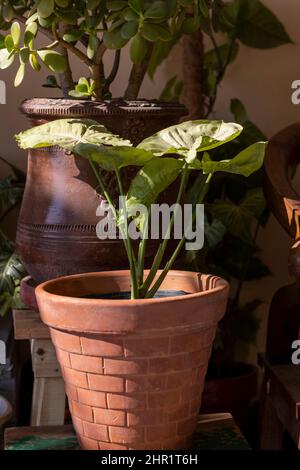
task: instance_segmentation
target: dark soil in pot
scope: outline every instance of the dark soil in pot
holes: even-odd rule
[[[95,189],[97,185],[94,175],[87,161],[66,153],[61,148],[42,148],[29,151],[27,179],[17,230],[17,250],[29,274],[38,282],[68,274],[114,269],[127,267],[127,259],[122,240],[99,240],[96,235],[96,225],[102,219],[95,213],[103,198]],[[32,126],[60,118],[88,118],[96,120],[113,132],[131,140],[135,144],[161,129],[177,123],[182,116],[186,114],[186,107],[177,104],[146,101],[126,102],[118,100],[109,102],[96,102],[80,100],[48,99],[34,99],[25,100],[20,109],[27,117]],[[116,195],[116,181],[108,173],[105,178],[111,191]],[[122,175],[125,188],[133,173],[130,167]],[[161,201],[172,201],[173,191],[171,187],[162,197]],[[149,257],[153,255],[149,249]]]

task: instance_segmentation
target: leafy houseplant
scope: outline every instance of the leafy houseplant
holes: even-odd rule
[[[43,64],[59,77],[58,84],[55,77],[49,76],[46,86],[61,87],[63,99],[28,99],[20,107],[33,124],[59,117],[73,118],[82,117],[95,119],[114,132],[137,143],[167,125],[176,124],[186,110],[182,105],[153,102],[137,101],[142,83],[147,71],[152,74],[165,56],[161,56],[162,49],[169,48],[183,35],[198,28],[203,3],[186,0],[148,1],[139,0],[123,1],[84,0],[73,2],[65,0],[48,0],[11,2],[7,0],[1,2],[0,29],[6,32],[0,43],[0,68],[6,68],[16,61],[20,61],[14,85],[19,86],[24,78],[26,68],[31,67],[38,72]],[[127,266],[126,255],[119,242],[98,244],[98,252],[94,252],[96,217],[95,213],[99,197],[94,193],[95,180],[85,162],[81,162],[81,178],[76,178],[78,172],[77,161],[72,157],[65,159],[63,151],[52,149],[50,155],[44,150],[36,150],[42,157],[38,162],[30,154],[28,161],[28,177],[18,225],[17,238],[17,250],[29,274],[38,282],[64,274],[95,270],[96,265],[103,269]],[[128,84],[121,100],[111,100],[110,86],[116,77],[119,69],[121,51],[128,43],[132,65]],[[77,80],[73,75],[69,59],[72,54],[86,66],[87,74]],[[108,50],[114,50],[114,59],[112,68],[109,72],[104,62]],[[39,32],[48,39],[46,46],[38,47],[36,39]],[[86,198],[92,201],[88,211],[82,207],[82,201]],[[73,193],[82,193],[82,199],[74,202]],[[119,262],[118,267],[111,255],[112,251]],[[48,190],[56,186],[55,194]],[[113,180],[110,186],[117,186],[117,182]],[[55,161],[48,173],[50,162]],[[57,159],[52,159],[54,151]],[[55,185],[59,179],[61,185]],[[77,255],[77,264],[73,263]],[[32,205],[37,209],[32,212]]]
[[[19,305],[18,294],[21,279],[25,273],[24,269],[15,252],[15,244],[5,232],[5,224],[7,217],[16,207],[20,205],[23,193],[25,181],[25,174],[13,165],[8,163],[5,159],[0,158],[1,162],[2,161],[10,167],[12,174],[1,179],[0,182],[0,317],[5,315],[11,308]]]
[[[23,81],[27,63],[35,70],[39,71],[42,63],[51,71],[60,75],[60,87],[64,97],[87,98],[99,100],[111,98],[110,87],[118,72],[121,50],[130,42],[130,56],[133,64],[127,88],[124,93],[125,99],[136,100],[142,83],[147,70],[154,70],[161,61],[161,47],[171,47],[184,34],[196,30],[200,24],[199,18],[203,7],[203,1],[185,0],[148,1],[140,0],[121,1],[117,0],[82,0],[74,2],[70,0],[61,0],[17,1],[12,4],[9,0],[1,2],[0,30],[10,29],[9,33],[2,38],[0,60],[0,68],[7,68],[13,63],[15,58],[19,58],[19,66],[15,80],[15,86],[19,86]],[[88,69],[88,76],[81,78],[75,83],[69,61],[69,54],[76,56]],[[115,50],[115,57],[111,72],[105,76],[104,61],[106,50]],[[46,37],[49,43],[41,48],[36,48],[35,41],[38,30]],[[55,77],[49,76],[47,86],[58,87]],[[20,23],[26,23],[23,42]]]
[[[228,284],[219,277],[181,271],[171,270],[193,225],[198,204],[203,203],[212,178],[221,171],[248,176],[262,166],[266,142],[259,142],[240,152],[236,157],[217,161],[211,158],[208,152],[236,138],[242,131],[241,125],[219,121],[190,121],[163,130],[146,139],[136,146],[111,133],[97,122],[71,119],[54,121],[26,131],[16,137],[21,148],[58,145],[88,160],[97,178],[121,233],[129,261],[130,271],[116,271],[68,276],[45,282],[37,288],[36,293],[42,319],[51,329],[51,334],[63,372],[73,420],[81,445],[87,449],[161,449],[184,448],[190,440],[196,425],[211,346],[218,322],[224,313],[228,294]],[[146,207],[147,213],[165,188],[179,178],[178,202],[183,202],[190,173],[199,170],[202,178],[191,204],[193,209],[181,240],[164,266],[162,262],[168,239],[167,235],[161,242],[150,270],[144,270],[148,220],[140,208]],[[120,194],[126,202],[118,208],[102,178],[102,169],[116,175]],[[125,194],[123,187],[123,168],[129,165],[140,167]],[[129,234],[129,226],[134,221],[140,235],[138,250],[134,250]],[[170,218],[167,234],[173,230],[176,214]]]

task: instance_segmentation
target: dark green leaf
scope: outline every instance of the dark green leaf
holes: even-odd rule
[[[148,46],[147,41],[139,34],[137,34],[133,39],[131,43],[130,52],[130,57],[133,63],[137,63],[141,62],[144,58],[147,52]]]
[[[72,42],[76,42],[81,39],[82,35],[83,37],[84,31],[82,30],[73,30],[75,31],[71,31],[65,34],[64,34],[63,38],[66,42],[70,43]]]
[[[244,125],[247,120],[248,122],[248,116],[245,108],[243,104],[240,100],[236,99],[232,99],[231,102],[231,106],[230,108],[236,122],[241,123],[239,124]]]
[[[66,63],[65,57],[58,52],[57,51],[49,50],[38,50],[37,53],[38,55],[47,67],[52,71],[56,73],[61,73],[65,72],[67,64]]]
[[[29,60],[29,49],[28,47],[24,47],[20,49],[20,53],[19,58],[20,56],[20,62],[23,64],[27,63]]]
[[[98,37],[92,34],[89,36],[89,40],[87,50],[87,55],[89,59],[93,59],[97,51],[99,45],[99,41]]]
[[[121,33],[122,37],[126,39],[130,39],[134,36],[135,36],[138,30],[138,23],[135,21],[129,21],[124,24],[121,29]]]
[[[103,36],[103,40],[105,45],[108,49],[120,49],[124,47],[127,43],[129,39],[125,39],[121,34],[121,32],[120,28],[118,28],[112,31],[106,31]]]
[[[274,14],[259,0],[240,0],[241,4],[239,16],[239,21],[238,25],[237,36],[242,42],[248,46],[261,49],[265,49],[277,47],[284,44],[291,43],[291,40],[284,27]]]
[[[37,10],[39,17],[43,18],[47,18],[53,13],[54,9],[54,0],[39,0],[37,7]]]
[[[28,24],[25,31],[24,38],[24,44],[25,46],[29,46],[30,43],[36,36],[38,28],[38,26],[36,22],[31,22],[33,23]]]
[[[144,0],[129,0],[128,3],[129,6],[137,13],[143,12],[144,8]]]
[[[173,38],[172,37],[169,31],[165,28],[160,25],[156,24],[144,23],[141,32],[144,38],[149,41],[153,42],[162,41],[169,41]]]
[[[166,1],[154,1],[146,10],[143,16],[147,19],[162,19],[168,16],[168,5]]]

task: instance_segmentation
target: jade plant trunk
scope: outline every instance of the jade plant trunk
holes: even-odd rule
[[[94,450],[183,449],[190,446],[197,423],[207,366],[218,322],[225,312],[229,286],[225,281],[217,277],[188,272],[170,271],[160,290],[168,292],[169,297],[149,299],[124,300],[101,298],[105,294],[130,291],[130,276],[128,270],[68,276],[41,284],[36,290],[37,299],[42,319],[50,328],[51,335],[61,367],[74,425],[81,448]]]
[[[126,268],[128,264],[122,241],[116,240],[99,240],[96,235],[96,225],[102,218],[96,214],[103,197],[97,186],[97,182],[88,162],[58,147],[44,147],[30,150],[28,156],[27,182],[17,228],[17,251],[28,272],[35,281],[40,282],[64,275],[120,268]],[[31,125],[35,126],[59,118],[89,118],[101,123],[114,133],[129,140],[135,144],[166,126],[176,124],[187,111],[183,105],[178,104],[143,101],[128,102],[121,100],[98,102],[81,100],[47,99],[34,98],[25,101],[21,106],[21,110],[27,117]],[[103,176],[112,194],[117,195],[117,181],[111,174],[103,172]],[[129,168],[124,171],[124,186],[132,177],[132,170]],[[162,202],[172,199],[172,188],[162,196]]]

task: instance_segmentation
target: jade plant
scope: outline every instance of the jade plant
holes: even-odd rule
[[[50,87],[60,87],[64,97],[87,98],[100,100],[111,97],[110,86],[118,73],[121,50],[129,43],[132,66],[127,87],[124,92],[124,98],[132,100],[137,99],[145,74],[149,71],[153,71],[183,34],[191,34],[200,27],[200,20],[205,4],[204,0],[128,0],[22,0],[16,1],[0,0],[0,29],[7,33],[0,38],[0,68],[4,69],[10,66],[16,59],[19,63],[14,86],[19,86],[24,79],[26,67],[30,66],[38,72],[43,64],[52,72],[59,75],[59,85],[53,75],[48,76],[46,85]],[[87,69],[86,75],[78,80],[74,79],[70,62],[70,56],[76,56]],[[107,72],[104,62],[107,50],[114,50],[114,59],[112,69]],[[39,32],[47,39],[47,44],[38,48],[36,39]]]
[[[241,134],[243,128],[240,124],[202,120],[185,122],[165,129],[144,140],[135,148],[129,141],[111,133],[102,125],[90,120],[62,119],[41,125],[20,133],[17,137],[18,145],[24,149],[58,145],[88,160],[95,174],[100,188],[108,203],[109,209],[116,222],[127,253],[131,276],[131,295],[132,299],[143,298],[151,298],[156,294],[170,269],[174,266],[175,261],[182,250],[195,223],[198,205],[204,203],[212,179],[219,171],[248,177],[262,166],[266,143],[258,142],[244,149],[234,157],[217,161],[210,157],[209,152],[235,139]],[[144,270],[145,255],[147,248],[148,230],[151,220],[151,207],[157,201],[159,194],[176,181],[178,180],[178,191],[175,208],[169,220],[169,225],[159,245],[150,270]],[[181,238],[166,263],[164,259],[170,234],[173,230],[178,208],[187,201],[193,207]],[[118,182],[119,194],[124,204],[116,204],[105,184],[102,171],[114,173]],[[191,200],[185,200],[186,190],[191,174],[197,170],[202,175]],[[127,166],[140,167],[132,178],[128,191],[124,190],[122,171]],[[129,226],[133,221],[139,234],[138,248],[129,235]],[[139,207],[145,207],[147,214],[141,211]]]

